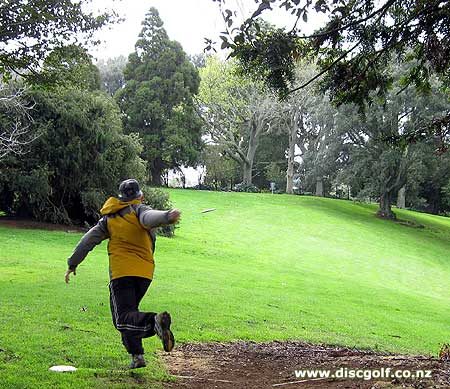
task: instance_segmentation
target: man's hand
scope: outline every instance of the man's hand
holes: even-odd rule
[[[65,274],[65,282],[68,283],[69,283],[70,279],[70,275],[72,272],[75,277],[76,275],[76,270],[74,269],[75,270],[68,269]]]
[[[169,211],[168,216],[169,224],[173,224],[178,222],[180,218],[181,214],[180,210],[178,209],[173,209]]]

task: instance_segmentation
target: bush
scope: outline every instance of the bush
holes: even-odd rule
[[[131,176],[139,180],[144,179],[146,168],[145,163],[138,157],[143,148],[137,135],[124,135],[118,107],[112,98],[101,92],[93,92],[74,89],[61,88],[53,91],[35,90],[32,96],[36,104],[33,112],[34,120],[32,124],[33,130],[41,135],[32,145],[29,152],[21,156],[10,155],[2,161],[3,166],[0,172],[0,209],[12,214],[47,222],[84,225],[96,223],[99,217],[98,211],[109,193],[116,193],[118,182]]]
[[[190,189],[199,190],[215,191],[216,190],[212,185],[202,184],[200,183],[196,185],[190,188]]]
[[[261,191],[255,186],[256,185],[250,184],[239,183],[234,186],[233,191],[238,192],[258,193]]]
[[[143,187],[142,190],[144,194],[144,203],[149,205],[152,208],[156,210],[168,210],[174,208],[170,200],[168,193],[162,190],[157,188]],[[157,233],[164,236],[171,237],[175,234],[175,225],[169,225],[168,226],[164,226],[157,229]]]

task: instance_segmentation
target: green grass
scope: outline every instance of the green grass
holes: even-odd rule
[[[143,310],[170,310],[174,321],[173,328],[178,342],[249,339],[259,341],[293,339],[394,352],[436,354],[441,344],[450,341],[450,219],[405,211],[397,211],[399,217],[425,227],[417,228],[378,219],[374,216],[375,206],[336,200],[284,195],[223,193],[170,190],[173,203],[182,210],[182,221],[174,239],[158,238],[155,279],[142,305]],[[49,387],[100,388],[154,386],[169,378],[154,351],[161,348],[157,339],[144,340],[150,367],[129,373],[125,368],[128,361],[118,334],[113,328],[109,314],[107,258],[105,244],[95,249],[81,266],[69,285],[64,284],[65,261],[81,235],[56,232],[0,228],[0,380],[2,388]],[[57,364],[72,364],[79,368],[78,372],[64,375],[48,372],[48,367]],[[200,213],[205,208],[217,208],[214,212]]]

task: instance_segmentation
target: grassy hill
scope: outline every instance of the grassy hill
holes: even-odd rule
[[[292,339],[396,352],[436,354],[441,344],[450,340],[450,219],[406,211],[397,211],[399,217],[409,223],[394,223],[375,218],[375,206],[336,200],[298,196],[207,192],[170,190],[172,202],[184,212],[175,239],[157,238],[155,279],[142,305],[143,310],[170,310],[174,321],[173,329],[178,342],[249,339],[258,341]],[[128,361],[117,334],[112,325],[109,310],[106,244],[97,247],[81,266],[69,285],[64,285],[65,260],[82,235],[51,231],[8,229],[0,226],[0,381],[7,387],[54,385],[58,387],[124,387],[168,378],[153,351],[161,347],[157,339],[145,340],[145,346],[152,366],[135,374],[121,369]],[[54,364],[72,364],[80,368],[76,375],[61,375],[46,370]],[[200,213],[206,208],[216,208],[214,212]]]

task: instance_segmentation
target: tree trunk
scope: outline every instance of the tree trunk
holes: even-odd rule
[[[158,187],[162,186],[162,177],[163,167],[164,169],[163,161],[158,158],[156,159],[155,159],[151,165],[150,169],[151,181],[152,186],[154,186]]]
[[[377,212],[377,216],[387,219],[393,220],[397,219],[395,214],[392,210],[391,208],[392,202],[392,192],[387,192],[381,195],[380,199],[379,208]]]
[[[151,182],[152,186],[154,186],[158,187],[162,186],[161,171],[157,171],[154,169],[152,169],[151,174]]]
[[[316,187],[315,196],[324,197],[323,184],[323,178],[321,177],[317,177],[316,182]]]
[[[245,163],[243,165],[243,184],[246,185],[251,185],[252,183],[252,175],[253,161],[245,161]]]
[[[167,180],[168,182],[167,176],[163,177],[163,173],[166,168],[165,162],[160,158],[156,158],[148,165],[150,165],[151,185],[154,186],[161,186],[168,183]]]
[[[405,209],[406,207],[406,187],[404,186],[398,191],[397,202],[397,207],[401,209]]]
[[[409,147],[407,146],[403,152],[400,160],[397,167],[392,169],[392,173],[386,181],[386,184],[382,191],[380,198],[379,208],[377,212],[377,216],[388,219],[392,220],[396,220],[396,216],[391,208],[392,204],[392,200],[395,194],[403,188],[404,188],[406,184],[407,174],[407,167]]]
[[[293,194],[293,188],[294,166],[295,150],[295,146],[297,142],[297,127],[295,115],[292,121],[291,126],[289,133],[289,142],[288,159],[287,163],[286,182],[286,194]]]
[[[251,124],[250,122],[251,128],[248,147],[245,161],[243,167],[243,181],[244,185],[252,185],[252,176],[253,164],[255,156],[259,141],[259,137],[261,133],[261,127],[264,123],[258,123],[256,119],[252,119]]]

